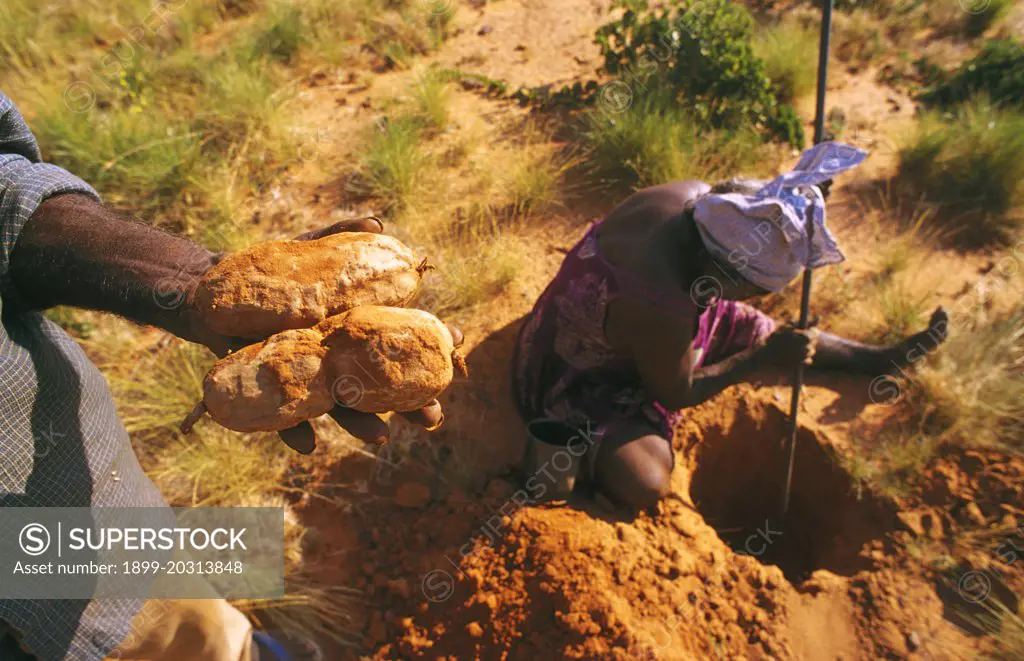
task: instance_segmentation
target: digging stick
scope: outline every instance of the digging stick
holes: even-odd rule
[[[825,101],[833,0],[823,0],[823,12],[820,32],[814,143],[818,144],[824,140]],[[783,517],[788,511],[794,467],[800,396],[804,378],[804,366],[802,362],[797,368],[794,376],[790,412],[787,449],[787,465],[783,496],[780,511]],[[812,280],[812,270],[808,266],[803,273],[801,307],[798,328],[807,329],[809,321],[809,311]],[[809,214],[806,222],[809,245],[813,237],[813,224]]]

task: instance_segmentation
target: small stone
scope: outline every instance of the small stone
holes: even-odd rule
[[[488,24],[484,24],[478,31],[477,34],[480,36],[485,36],[493,31],[494,27]]]
[[[921,648],[921,639],[919,633],[916,631],[911,631],[907,636],[907,646],[910,652],[914,652]]]
[[[413,509],[419,509],[425,507],[430,500],[431,496],[430,490],[428,486],[424,484],[416,482],[408,482],[403,484],[397,489],[394,499],[395,503],[401,507]]]
[[[469,623],[466,627],[467,632],[470,636],[474,638],[478,638],[482,637],[484,632],[483,629],[479,623],[474,621]]]

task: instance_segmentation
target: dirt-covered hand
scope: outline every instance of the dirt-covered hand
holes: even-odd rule
[[[816,350],[819,332],[814,328],[803,330],[790,326],[785,326],[775,331],[768,339],[761,351],[767,364],[777,370],[791,370],[802,363],[806,365],[812,364]]]

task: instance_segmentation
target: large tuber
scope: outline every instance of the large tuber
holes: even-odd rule
[[[325,413],[338,404],[363,412],[414,411],[428,405],[451,383],[456,368],[465,373],[465,364],[446,325],[431,314],[421,310],[379,306],[361,306],[329,318],[311,328],[283,331],[260,343],[242,349],[218,361],[204,379],[204,400],[182,425],[186,431],[205,410],[222,426],[238,431],[276,431],[292,427],[301,422]]]
[[[265,337],[284,330],[308,328],[330,316],[361,305],[399,306],[407,303],[415,294],[427,265],[402,243],[388,235],[360,232],[343,232],[312,241],[275,241],[258,244],[249,249],[228,255],[208,271],[199,282],[195,295],[195,306],[211,329],[224,335],[243,337]]]

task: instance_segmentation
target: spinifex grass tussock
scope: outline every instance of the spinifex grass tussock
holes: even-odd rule
[[[364,598],[359,590],[342,586],[324,585],[323,581],[312,572],[287,574],[285,582],[286,595],[282,598],[234,600],[233,605],[246,614],[261,628],[273,631],[286,631],[300,639],[317,640],[328,640],[343,646],[358,646],[360,632],[357,615],[363,608]]]
[[[994,106],[1006,108],[1024,108],[1024,44],[1014,39],[988,40],[976,56],[964,62],[951,72],[942,74],[921,96],[921,100],[926,106],[946,110],[953,110],[969,98],[983,96]]]
[[[968,328],[956,328],[935,358],[918,371],[911,401],[926,419],[928,432],[938,438],[969,446],[992,447],[1018,454],[1024,454],[1024,308],[1018,308],[1006,316]]]
[[[490,301],[510,284],[526,264],[521,245],[510,235],[504,233],[495,225],[479,227],[472,232],[473,240],[464,235],[450,237],[438,236],[433,239],[432,246],[437,256],[437,267],[435,272],[428,274],[418,300],[418,304],[442,317],[456,313]]]
[[[438,11],[432,13],[427,5],[411,0],[275,0],[247,34],[247,52],[256,55],[266,55],[278,61],[292,63],[304,57],[339,63],[358,61],[360,49],[365,49],[386,66],[410,66],[413,57],[432,51],[449,36],[455,12],[455,5],[438,3]]]
[[[870,65],[886,51],[888,43],[882,21],[866,10],[857,10],[849,14],[837,14],[834,19],[835,23],[832,47],[835,58],[839,61],[858,68]]]
[[[811,29],[796,22],[785,22],[757,31],[753,41],[754,52],[765,62],[765,72],[776,89],[780,100],[789,103],[810,93],[815,89],[818,40],[817,34]]]
[[[911,195],[937,208],[936,220],[943,229],[948,230],[956,243],[966,248],[1009,242],[1024,223],[1024,160],[1019,157],[1024,151],[1024,113],[1011,109],[1001,110],[983,101],[962,105],[946,116],[933,111],[923,117],[916,134],[899,152],[898,185]]]
[[[594,110],[586,115],[582,138],[582,157],[580,165],[587,175],[603,185],[629,190],[680,179],[695,179],[714,180],[752,167],[761,141],[755,134],[743,130],[733,134],[701,129],[682,108],[651,96],[636,101],[622,113],[614,114]]]
[[[417,118],[428,128],[434,130],[443,130],[448,124],[450,120],[450,110],[451,92],[448,79],[435,69],[428,69],[419,76],[412,87],[413,108],[412,115]]]
[[[520,129],[519,136],[510,144],[511,152],[507,157],[507,163],[500,174],[501,198],[509,200],[512,215],[516,218],[524,218],[556,208],[560,205],[568,187],[565,175],[582,162],[570,149],[553,145],[553,140],[549,131],[532,122],[528,122]]]
[[[411,203],[423,182],[423,177],[430,163],[430,155],[423,146],[422,123],[419,118],[411,116],[399,116],[393,119],[383,118],[376,122],[370,130],[361,162],[359,175],[354,184],[373,197],[381,198],[392,212],[400,210]]]
[[[927,294],[920,294],[913,292],[902,278],[890,278],[879,283],[876,290],[877,302],[880,320],[871,338],[878,344],[887,345],[900,341],[920,329],[927,319],[927,315],[930,311]]]
[[[893,427],[883,431],[872,443],[866,444],[859,440],[854,451],[840,454],[842,465],[858,486],[903,498],[910,494],[929,463],[934,457],[939,445],[935,439],[909,426]]]
[[[110,42],[122,36],[123,26],[139,24],[151,10],[151,3],[146,0],[126,0],[111,4],[102,0],[74,0],[42,6],[37,0],[7,0],[0,5],[0,74],[17,74],[24,77],[56,65],[64,65],[95,45],[98,38]]]

